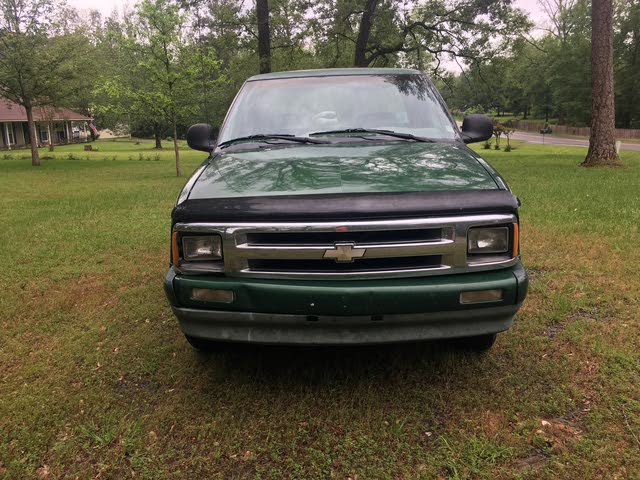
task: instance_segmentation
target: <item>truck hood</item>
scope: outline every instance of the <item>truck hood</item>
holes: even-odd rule
[[[448,143],[386,142],[371,144],[354,144],[302,145],[246,151],[224,152],[215,156],[203,171],[191,189],[189,200],[220,198],[349,193],[423,192],[447,190],[494,190],[499,188],[496,182],[471,151],[465,147]]]

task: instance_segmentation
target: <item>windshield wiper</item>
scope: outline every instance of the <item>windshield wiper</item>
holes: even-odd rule
[[[333,134],[350,133],[370,133],[390,136],[403,139],[412,140],[419,142],[435,143],[435,140],[417,136],[407,133],[396,132],[391,130],[358,128],[348,128],[350,129],[334,130],[324,131],[311,133],[310,135],[316,136]]]
[[[234,138],[221,143],[217,146],[220,148],[224,148],[236,142],[256,140],[262,142],[273,139],[278,140],[285,140],[300,143],[325,144],[329,142],[306,137],[300,137],[289,134],[256,134],[252,135]]]

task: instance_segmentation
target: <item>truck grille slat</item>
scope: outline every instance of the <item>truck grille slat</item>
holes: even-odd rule
[[[365,258],[349,263],[338,263],[324,259],[310,260],[306,259],[302,260],[287,259],[283,260],[263,259],[248,259],[249,270],[257,272],[291,272],[298,273],[302,272],[311,273],[315,272],[319,273],[368,272],[376,272],[391,271],[401,269],[405,270],[438,268],[442,268],[442,255],[437,255],[428,256],[383,258]]]
[[[296,246],[307,245],[323,245],[330,246],[337,242],[354,242],[358,244],[374,244],[436,241],[442,239],[442,228],[432,229],[399,230],[387,231],[345,231],[323,232],[294,232],[272,233],[253,233],[247,234],[247,245],[273,246],[277,245],[282,246],[292,245]]]

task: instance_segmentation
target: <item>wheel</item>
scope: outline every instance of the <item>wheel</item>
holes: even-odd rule
[[[455,341],[456,346],[465,350],[476,352],[483,352],[487,351],[492,347],[496,340],[497,334],[487,334],[483,335],[469,337],[465,337],[457,339]]]
[[[185,334],[185,337],[188,343],[195,349],[201,352],[214,352],[220,350],[220,342],[213,341],[191,336]]]

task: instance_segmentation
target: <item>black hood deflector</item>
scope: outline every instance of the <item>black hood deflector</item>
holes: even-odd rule
[[[439,191],[425,192],[332,194],[268,196],[188,200],[175,207],[172,213],[172,223],[206,222],[221,223],[263,221],[339,221],[394,218],[427,217],[441,215],[453,215],[491,213],[517,213],[519,202],[517,198],[507,190],[470,190],[466,191]]]

